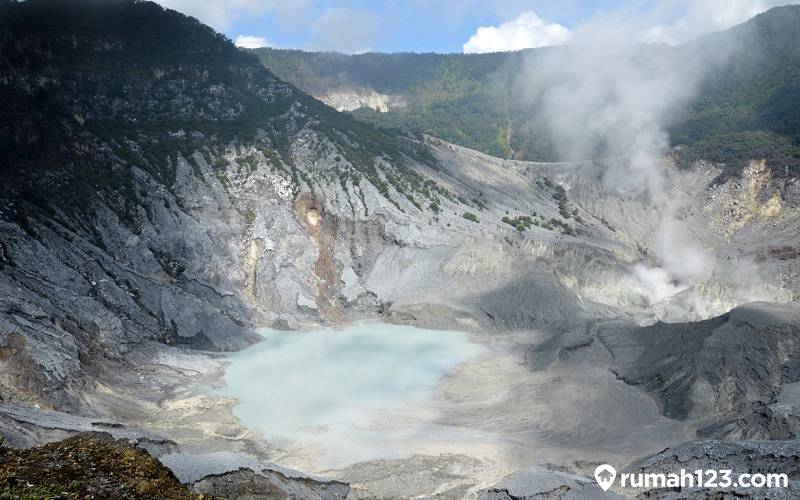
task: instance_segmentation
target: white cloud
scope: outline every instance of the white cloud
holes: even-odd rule
[[[258,48],[272,46],[264,37],[253,36],[243,35],[238,35],[235,40],[235,44],[237,47],[253,49],[254,48]]]
[[[273,14],[288,26],[295,26],[302,20],[307,19],[309,10],[311,6],[310,0],[154,0],[161,5],[194,17],[219,31],[225,31],[231,28],[236,21],[247,15],[268,13]]]
[[[686,2],[685,14],[673,22],[662,24],[657,24],[644,30],[639,37],[639,41],[655,43],[661,42],[673,45],[678,44],[714,31],[723,30],[744,22],[758,14],[778,5],[793,3],[798,3],[785,0],[694,0]]]
[[[380,26],[382,21],[380,16],[368,11],[345,8],[328,8],[311,25],[311,39],[310,48],[314,50],[322,50],[340,52],[350,54],[368,52],[372,43],[380,36]]]
[[[481,53],[509,51],[563,44],[567,42],[570,36],[569,30],[561,24],[555,23],[548,23],[531,10],[522,12],[516,19],[502,23],[497,26],[485,27],[479,27],[476,32],[463,46],[463,52],[468,53]]]
[[[380,35],[381,17],[367,10],[342,7],[330,7],[316,13],[312,0],[154,0],[163,6],[197,18],[202,22],[219,31],[226,32],[246,17],[270,15],[278,18],[286,30],[304,29],[307,34],[306,48],[316,50],[327,50],[348,53],[367,52]],[[269,45],[274,46],[262,37],[243,35],[236,38],[237,46],[252,48]]]
[[[254,11],[260,8],[260,2],[257,0],[205,0],[201,1],[191,0],[155,0],[164,7],[169,8],[194,17],[217,30],[222,31],[227,29],[244,13],[250,11]]]

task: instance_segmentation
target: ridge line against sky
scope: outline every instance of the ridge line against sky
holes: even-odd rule
[[[641,0],[564,0],[557,2],[538,0],[509,0],[502,2],[470,0],[205,0],[156,0],[159,4],[193,16],[225,34],[242,47],[252,48],[264,46],[349,53],[376,52],[454,52],[477,53],[516,50],[563,44],[589,33],[596,40],[599,29],[615,41],[678,44],[705,34],[731,27],[773,7],[800,2],[800,0],[664,0],[657,2]]]

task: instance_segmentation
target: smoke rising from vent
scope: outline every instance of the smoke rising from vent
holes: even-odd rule
[[[659,301],[711,276],[716,262],[713,254],[696,241],[689,226],[676,216],[682,203],[664,170],[668,167],[665,157],[669,147],[669,126],[697,94],[702,83],[707,61],[720,61],[724,56],[719,54],[685,57],[687,51],[679,51],[664,45],[635,45],[624,39],[627,30],[615,20],[615,25],[589,25],[576,33],[572,43],[565,47],[538,51],[528,58],[522,76],[522,88],[547,125],[547,130],[561,157],[572,160],[596,159],[605,166],[602,177],[606,190],[619,196],[642,199],[647,211],[661,213],[650,241],[655,254],[655,262],[636,264],[630,277],[652,302]]]
[[[603,180],[610,190],[623,193],[636,193],[646,189],[653,195],[664,194],[664,178],[660,162],[670,143],[666,128],[674,117],[675,110],[684,107],[696,93],[700,78],[697,72],[679,66],[672,51],[666,47],[656,46],[627,45],[616,41],[590,40],[585,36],[569,46],[532,55],[527,61],[525,87],[529,98],[536,103],[548,125],[548,131],[561,156],[573,160],[605,158],[609,164]]]
[[[715,261],[713,253],[699,245],[692,235],[691,229],[676,217],[674,206],[669,206],[665,212],[661,220],[655,240],[655,250],[659,265],[672,277],[680,283],[687,283],[693,280],[700,280],[709,278],[715,266]]]
[[[682,291],[687,288],[684,286],[680,286],[673,281],[669,273],[660,267],[649,267],[643,264],[639,263],[634,265],[632,275],[632,284],[639,287],[642,293],[647,295],[650,302],[657,302]]]

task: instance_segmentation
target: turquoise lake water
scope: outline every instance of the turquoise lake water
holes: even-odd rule
[[[323,453],[333,452],[342,447],[361,447],[363,452],[358,458],[386,455],[394,441],[401,441],[421,430],[414,421],[414,409],[430,398],[438,381],[459,364],[479,356],[486,348],[470,341],[468,333],[426,330],[408,326],[377,324],[358,324],[345,329],[296,332],[262,330],[263,341],[246,350],[231,354],[224,379],[226,386],[218,391],[238,399],[234,412],[246,426],[257,431],[266,439],[284,439]]]

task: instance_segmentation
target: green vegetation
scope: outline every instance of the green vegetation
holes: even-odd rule
[[[563,218],[568,219],[572,217],[572,212],[570,212],[569,208],[567,195],[565,190],[562,185],[557,185],[554,189],[552,196],[557,201],[560,214]]]
[[[568,235],[575,236],[576,234],[575,230],[566,222],[553,218],[551,218],[549,226],[552,227],[561,227],[563,233]]]
[[[583,224],[584,220],[580,217],[577,209],[570,210],[569,202],[565,188],[563,186],[555,184],[546,177],[542,177],[536,181],[538,187],[543,190],[548,190],[552,191],[552,197],[558,204],[559,212],[564,221],[552,217],[549,221],[534,211],[532,217],[524,215],[517,216],[512,219],[506,216],[501,218],[502,222],[510,225],[521,232],[534,226],[542,227],[543,229],[550,230],[560,227],[564,234],[572,235],[576,234],[575,230],[565,221],[573,217],[577,224]]]
[[[509,53],[481,54],[366,54],[347,56],[339,54],[265,49],[253,50],[261,62],[279,76],[316,95],[330,89],[360,87],[401,98],[405,104],[386,113],[365,109],[356,110],[353,115],[382,129],[402,131],[412,135],[426,133],[499,157],[544,161],[564,159],[555,148],[540,117],[539,102],[521,89],[517,76],[528,57],[535,59],[542,52],[562,49],[548,48]],[[800,29],[800,6],[787,6],[771,10],[742,25],[668,50],[678,65],[704,56],[711,61],[719,60],[719,54],[731,54],[724,62],[705,65],[708,73],[698,97],[669,124],[669,131],[676,158],[682,166],[699,159],[726,165],[726,171],[734,172],[751,159],[767,158],[778,169],[796,176],[800,171],[800,47],[795,35]],[[655,57],[662,57],[664,48],[654,46],[641,49],[652,50]]]
[[[194,173],[200,175],[199,152],[225,189],[232,189],[233,173],[247,174],[257,168],[259,159],[252,154],[230,156],[235,149],[253,146],[264,155],[273,171],[285,173],[292,181],[295,193],[306,188],[314,190],[314,177],[337,177],[343,188],[351,183],[363,199],[360,183],[366,179],[399,208],[394,190],[420,210],[442,197],[453,198],[444,188],[425,182],[409,165],[409,159],[438,169],[435,159],[425,144],[397,130],[382,129],[330,108],[290,85],[276,80],[253,56],[237,49],[229,40],[191,18],[149,2],[125,1],[112,2],[57,0],[0,3],[0,30],[19,43],[0,46],[0,77],[13,72],[28,81],[57,78],[59,86],[40,86],[33,95],[8,83],[0,83],[0,108],[11,133],[0,135],[0,183],[13,183],[24,199],[48,199],[66,210],[89,215],[100,198],[116,212],[121,220],[136,231],[143,213],[138,202],[149,190],[135,191],[134,167],[145,171],[169,190],[175,185],[180,156],[186,159]],[[335,144],[338,168],[310,173],[296,165],[292,148],[300,130],[316,133]],[[57,181],[46,183],[33,182],[39,175],[52,175]],[[39,193],[43,184],[53,189]]]
[[[535,111],[531,105],[520,102],[518,90],[512,84],[519,67],[523,64],[523,53],[489,54],[378,54],[372,53],[349,56],[332,53],[310,53],[301,51],[264,48],[252,50],[266,67],[278,76],[297,85],[313,95],[320,95],[330,88],[356,86],[373,89],[379,93],[401,96],[407,106],[385,113],[363,108],[353,112],[354,116],[386,130],[392,130],[416,136],[426,133],[500,157],[524,159],[556,159],[552,147],[545,139],[539,124],[527,117]]]
[[[463,218],[470,221],[475,223],[479,223],[479,221],[478,217],[474,214],[470,212],[464,212],[462,215]]]
[[[84,433],[64,440],[29,449],[0,448],[0,500],[36,500],[48,498],[123,498],[181,500],[198,499],[201,495],[192,493],[176,479],[174,475],[157,460],[144,451],[124,440],[114,440],[110,435],[101,433]]]
[[[794,35],[800,27],[800,7],[788,6],[774,9],[730,30],[712,35],[686,45],[681,49],[688,55],[706,52],[712,53],[728,47],[742,47],[714,71],[684,117],[671,127],[670,132],[673,143],[677,146],[676,157],[682,165],[700,159],[726,166],[723,176],[737,171],[750,159],[767,159],[779,173],[797,175],[800,171],[800,69],[800,47]]]
[[[574,236],[576,232],[567,222],[553,218],[546,220],[534,212],[533,217],[522,215],[511,218],[505,216],[501,218],[502,222],[513,227],[518,231],[522,232],[534,226],[540,227],[547,230],[554,230],[554,228],[560,227],[563,233]]]
[[[473,197],[471,201],[472,201],[473,205],[480,210],[484,211],[488,208],[485,201],[483,197],[483,193],[479,193],[479,197]]]
[[[503,222],[510,225],[516,229],[521,232],[527,229],[530,229],[534,224],[539,225],[531,217],[527,216],[518,216],[512,219],[505,216],[500,220]]]

